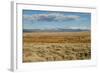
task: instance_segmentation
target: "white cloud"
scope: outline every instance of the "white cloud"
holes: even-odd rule
[[[85,29],[90,30],[92,28],[88,27],[82,26],[84,27],[80,26],[79,27],[77,26],[78,27],[72,26],[74,27],[69,27],[69,29],[80,29],[87,30]]]
[[[39,14],[27,15],[23,15],[24,20],[28,20],[37,21],[63,21],[76,20],[80,18],[80,16],[76,15],[65,15],[61,13],[50,13],[46,14]]]

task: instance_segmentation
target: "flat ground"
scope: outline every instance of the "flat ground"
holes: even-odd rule
[[[44,61],[56,61],[71,60],[82,60],[91,59],[91,37],[90,32],[27,32],[29,33],[25,32],[23,34],[23,62],[37,62],[41,61],[39,62]]]

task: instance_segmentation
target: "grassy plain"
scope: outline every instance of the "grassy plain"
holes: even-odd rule
[[[49,61],[57,61],[72,60],[82,60],[91,59],[91,37],[90,32],[24,32],[23,35],[23,62],[34,62]]]

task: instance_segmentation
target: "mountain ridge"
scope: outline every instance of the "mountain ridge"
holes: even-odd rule
[[[23,29],[23,32],[76,32],[87,31],[91,31],[88,29]]]

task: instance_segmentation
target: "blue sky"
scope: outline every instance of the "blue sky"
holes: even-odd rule
[[[54,11],[46,11],[32,10],[23,10],[23,14],[22,12],[23,17],[22,21],[23,25],[23,29],[56,29],[60,28],[67,29],[78,29],[76,28],[81,29],[90,29],[91,27],[91,15],[90,13],[86,13],[72,12],[62,12],[56,11],[58,12]]]

